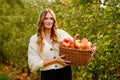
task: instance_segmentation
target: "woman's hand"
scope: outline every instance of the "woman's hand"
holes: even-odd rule
[[[92,52],[91,56],[93,56],[96,51],[96,44],[93,44],[92,47],[91,54]]]
[[[66,66],[69,65],[70,65],[71,61],[67,61],[63,59],[62,58],[66,55],[61,55],[60,57],[56,58],[55,57],[56,62]]]

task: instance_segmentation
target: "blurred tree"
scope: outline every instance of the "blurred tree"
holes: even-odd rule
[[[36,29],[36,24],[39,13],[42,9],[48,7],[52,9],[55,13],[57,18],[58,24],[58,28],[64,29],[65,30],[73,36],[77,33],[79,33],[81,37],[81,38],[86,37],[93,43],[97,43],[97,51],[92,60],[87,66],[79,66],[81,67],[72,66],[73,70],[73,73],[77,75],[76,76],[75,78],[73,74],[73,79],[82,80],[111,80],[111,79],[115,80],[119,80],[120,78],[120,49],[120,17],[120,5],[118,0],[105,0],[105,4],[106,8],[101,8],[100,5],[101,5],[100,0],[62,0],[67,4],[65,5],[61,4],[60,0],[55,0],[55,2],[48,2],[48,0],[16,0],[11,0],[13,1],[7,0],[0,0],[0,6],[1,4],[0,11],[0,46],[0,58],[4,60],[4,62],[13,61],[16,67],[20,67],[24,69],[24,68],[28,67],[27,58],[27,48],[29,40],[31,35],[35,33]]]

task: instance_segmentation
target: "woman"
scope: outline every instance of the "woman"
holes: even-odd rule
[[[32,71],[36,71],[40,69],[41,73],[40,80],[71,80],[72,78],[72,74],[71,69],[69,65],[70,61],[66,61],[61,58],[65,56],[64,55],[60,56],[59,55],[59,48],[60,42],[62,42],[64,38],[68,38],[73,39],[68,33],[63,30],[59,29],[57,29],[57,23],[56,18],[52,10],[47,8],[43,10],[40,14],[38,18],[38,25],[36,34],[33,35],[30,39],[29,45],[28,48],[28,60],[29,66]]]

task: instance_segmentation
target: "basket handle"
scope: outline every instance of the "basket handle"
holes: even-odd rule
[[[80,34],[76,34],[74,38],[74,40],[77,40],[77,37],[80,41]]]
[[[74,48],[75,46],[75,40],[80,40],[80,34],[76,34],[74,37]]]

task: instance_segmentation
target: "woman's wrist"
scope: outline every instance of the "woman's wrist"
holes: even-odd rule
[[[58,58],[54,58],[53,61],[54,63],[58,63]]]

